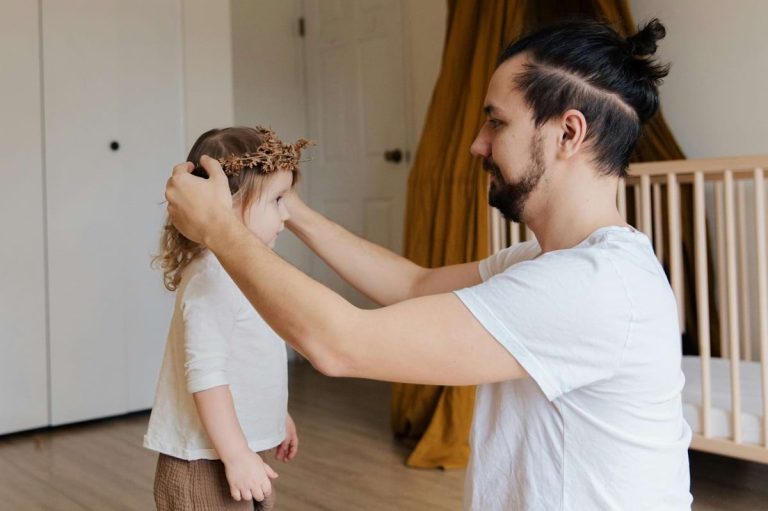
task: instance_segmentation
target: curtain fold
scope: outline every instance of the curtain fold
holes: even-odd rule
[[[487,176],[482,170],[480,161],[470,155],[469,148],[484,120],[482,108],[487,85],[496,67],[498,55],[507,44],[524,33],[557,20],[576,17],[588,17],[609,21],[621,31],[632,33],[636,30],[626,0],[448,0],[448,22],[441,69],[432,97],[409,179],[405,228],[405,256],[421,266],[434,267],[478,260],[489,255],[489,213],[487,201]],[[466,465],[469,453],[468,441],[474,406],[474,387],[448,387],[404,384],[394,384],[391,408],[391,425],[396,436],[414,448],[407,460],[408,466],[426,468],[458,468]],[[660,114],[647,125],[634,157],[635,162],[682,158],[683,154]]]

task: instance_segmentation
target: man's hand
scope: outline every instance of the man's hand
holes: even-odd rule
[[[173,223],[180,232],[189,239],[196,242],[203,243],[208,233],[219,223],[229,221],[233,217],[232,200],[227,178],[218,161],[207,156],[202,156],[200,163],[210,176],[208,180],[190,174],[195,167],[190,161],[175,166],[171,177],[167,183],[165,195],[168,202],[167,210]]]
[[[284,196],[285,205],[290,215],[286,225],[289,229],[295,232],[307,215],[312,213],[312,209],[307,205],[299,195],[295,188]]]
[[[272,493],[272,485],[271,480],[279,476],[255,453],[247,450],[232,459],[224,460],[226,477],[229,484],[232,497],[237,501],[244,500],[248,501],[252,499],[260,502]]]
[[[280,461],[287,462],[291,461],[296,456],[298,449],[298,437],[295,424],[290,415],[287,415],[286,422],[286,435],[284,440],[277,448],[275,454],[275,458]]]

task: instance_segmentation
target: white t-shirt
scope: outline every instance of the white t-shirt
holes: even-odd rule
[[[284,440],[287,409],[287,358],[285,344],[257,313],[211,252],[207,251],[185,269],[177,294],[154,404],[144,442],[145,447],[178,458],[188,460],[219,458],[198,416],[192,394],[221,385],[229,385],[239,423],[251,449],[256,452],[273,448]]]
[[[691,500],[687,451],[692,433],[682,416],[681,394],[685,380],[681,368],[681,345],[676,302],[665,275],[646,236],[628,227],[608,227],[597,230],[576,247],[542,254],[536,241],[512,246],[479,263],[483,284],[455,292],[477,319],[513,355],[531,377],[482,385],[478,388],[471,438],[472,451],[465,490],[465,509],[476,511],[538,510],[690,510]]]

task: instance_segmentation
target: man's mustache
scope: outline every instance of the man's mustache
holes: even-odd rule
[[[501,177],[501,173],[499,168],[493,161],[490,157],[485,157],[482,161],[482,166],[485,171],[490,173],[497,177]]]

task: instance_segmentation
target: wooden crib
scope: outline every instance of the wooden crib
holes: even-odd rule
[[[765,171],[768,167],[768,155],[743,157],[689,160],[633,164],[626,179],[619,186],[617,201],[624,218],[652,240],[656,254],[667,270],[677,300],[681,331],[688,327],[697,332],[693,343],[699,354],[682,357],[686,384],[683,395],[684,415],[693,430],[692,449],[768,464],[768,278]],[[491,251],[531,238],[532,234],[525,226],[506,222],[496,210],[491,209]],[[692,233],[684,256],[683,219]],[[719,330],[714,333],[710,322],[714,315],[719,319]],[[695,302],[686,308],[686,299]],[[713,337],[719,337],[719,342],[712,343]],[[716,306],[711,310],[710,299]]]

